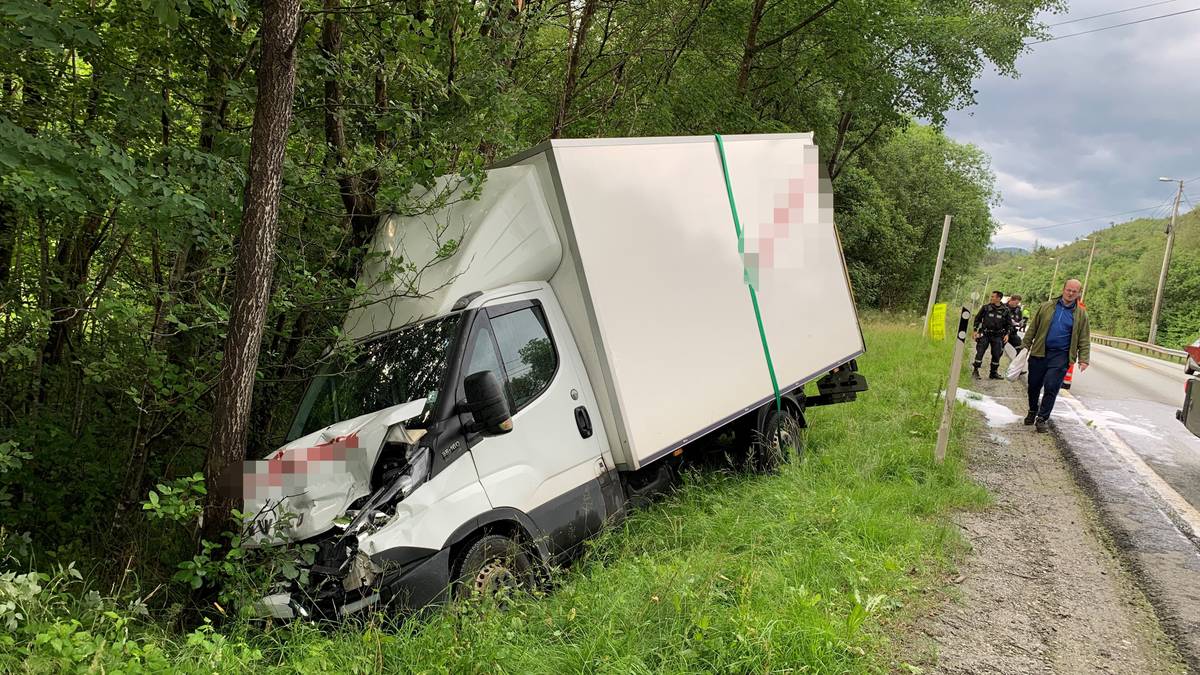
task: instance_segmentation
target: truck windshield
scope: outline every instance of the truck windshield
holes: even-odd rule
[[[336,360],[324,367],[309,385],[287,437],[291,441],[334,423],[421,398],[429,398],[426,408],[427,412],[436,401],[443,382],[449,353],[457,335],[462,315],[458,313],[415,325],[360,344],[355,358]],[[414,421],[413,426],[422,426],[427,420]]]

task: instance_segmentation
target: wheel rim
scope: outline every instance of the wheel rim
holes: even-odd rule
[[[480,568],[473,581],[473,588],[476,594],[483,597],[490,597],[499,595],[504,591],[512,591],[517,589],[520,585],[518,578],[502,560],[493,560]]]
[[[776,413],[772,421],[773,429],[769,439],[769,446],[774,455],[782,460],[792,452],[798,454],[802,452],[802,439],[798,421],[788,413]]]
[[[792,436],[785,428],[782,422],[777,428],[772,440],[772,450],[781,457],[789,446]]]

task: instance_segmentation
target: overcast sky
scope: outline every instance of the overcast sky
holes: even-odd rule
[[[1021,75],[1016,81],[989,71],[977,84],[977,106],[950,114],[946,132],[956,140],[973,143],[990,154],[1003,202],[992,213],[1002,225],[992,244],[1031,248],[1035,239],[1048,246],[1068,242],[1097,229],[1145,215],[1164,215],[1176,185],[1157,182],[1159,176],[1200,179],[1200,11],[1036,45],[1017,62]],[[1171,0],[1153,7],[1052,27],[1054,35],[1064,35],[1200,7],[1200,0]],[[1051,24],[1152,3],[1157,0],[1071,0],[1069,12],[1044,18]],[[1200,180],[1184,186],[1193,203],[1200,203]]]

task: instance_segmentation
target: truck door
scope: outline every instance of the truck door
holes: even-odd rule
[[[496,437],[468,436],[468,444],[482,484],[493,508],[510,507],[526,512],[547,538],[550,551],[556,556],[569,555],[581,540],[599,530],[607,515],[600,480],[610,480],[595,430],[599,421],[584,403],[593,397],[580,395],[580,379],[572,364],[577,360],[561,353],[576,346],[553,298],[543,303],[537,292],[508,298],[477,313],[468,342],[461,371],[463,377],[482,370],[493,370],[506,389],[513,414],[513,432]]]

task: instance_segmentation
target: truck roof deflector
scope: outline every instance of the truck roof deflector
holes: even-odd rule
[[[750,280],[749,272],[745,268],[745,247],[743,230],[741,226],[732,187],[722,138],[721,134],[715,134],[720,159],[729,203],[737,236],[739,253],[742,257],[743,265],[743,279],[747,286],[753,306],[765,358],[772,384],[777,410],[781,410],[781,395],[767,340],[755,289]]]
[[[475,299],[483,295],[483,291],[474,291],[459,298],[454,304],[451,309],[451,311],[458,311],[465,308]]]

